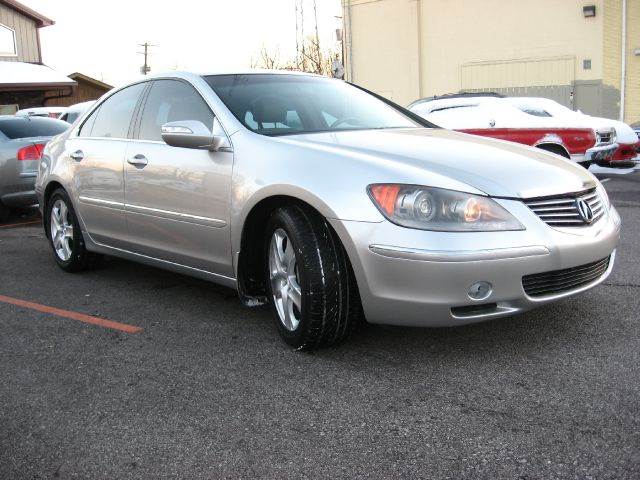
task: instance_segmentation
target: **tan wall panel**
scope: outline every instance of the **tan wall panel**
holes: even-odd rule
[[[490,62],[502,66],[490,68],[485,74],[484,81],[492,81],[495,76],[516,76],[521,79],[526,79],[528,85],[551,80],[553,85],[559,85],[572,76],[579,80],[589,80],[602,78],[602,0],[588,2],[596,5],[597,13],[596,18],[584,18],[582,8],[584,2],[575,0],[538,0],[534,1],[512,0],[423,0],[422,14],[423,76],[426,95],[439,94],[459,90],[462,86],[461,65],[479,62]],[[568,62],[533,63],[526,61],[510,64],[506,61],[552,58],[557,57],[576,57],[573,76],[567,73]],[[592,70],[582,70],[582,59],[591,59]]]
[[[509,61],[483,62],[464,64],[461,68],[461,89],[505,88],[539,86],[569,85],[574,81],[575,65],[575,57],[563,57],[536,59],[528,59]]]
[[[419,58],[417,0],[367,0],[351,2],[351,28],[353,73],[352,81],[402,104],[406,104],[419,97]]]
[[[626,71],[627,69],[626,82],[625,121],[628,123],[640,122],[640,55],[634,55],[634,49],[640,49],[640,0],[627,0],[627,54]]]

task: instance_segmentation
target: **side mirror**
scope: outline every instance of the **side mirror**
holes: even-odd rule
[[[216,118],[214,121],[214,133],[212,133],[204,123],[194,120],[188,120],[169,122],[161,126],[161,135],[164,142],[170,146],[195,149],[202,149],[214,151],[229,147],[229,143],[224,131]]]

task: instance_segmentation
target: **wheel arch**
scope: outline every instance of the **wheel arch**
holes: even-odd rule
[[[62,183],[57,180],[53,179],[47,183],[42,196],[43,202],[41,209],[43,220],[43,229],[44,227],[46,237],[50,238],[49,228],[46,227],[46,219],[47,211],[49,200],[52,195],[56,190],[61,189],[68,193]]]
[[[536,144],[535,147],[549,152],[554,153],[569,159],[571,158],[571,156],[567,149],[563,144],[555,142],[541,142],[543,143]]]
[[[298,196],[287,194],[272,194],[261,198],[252,203],[251,207],[246,209],[246,214],[242,216],[241,227],[239,237],[234,245],[236,274],[238,291],[242,302],[247,306],[258,306],[266,303],[266,285],[263,273],[264,260],[263,255],[264,235],[270,216],[277,208],[296,205],[313,212],[325,218],[332,216],[332,210],[322,202],[313,202],[314,197],[307,197],[303,199]],[[344,248],[344,241],[332,226],[330,222],[326,222],[328,226],[334,232]],[[345,254],[350,264],[351,260],[345,248]]]

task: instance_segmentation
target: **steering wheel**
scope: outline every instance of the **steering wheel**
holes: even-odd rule
[[[357,125],[360,121],[360,119],[353,117],[346,117],[344,118],[338,119],[333,122],[329,127],[330,129],[334,129],[341,124],[346,123],[354,123]]]

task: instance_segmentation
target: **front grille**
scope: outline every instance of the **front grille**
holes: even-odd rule
[[[556,294],[572,290],[592,282],[603,276],[609,267],[610,257],[581,266],[548,272],[527,275],[522,278],[522,283],[525,293],[531,297],[539,297]]]
[[[605,211],[603,203],[595,189],[592,189],[584,193],[524,200],[524,202],[538,217],[550,226],[565,227],[579,227],[588,225],[594,223],[603,216]],[[592,214],[592,218],[589,222],[581,215],[579,207],[579,200],[583,200],[591,210]]]

